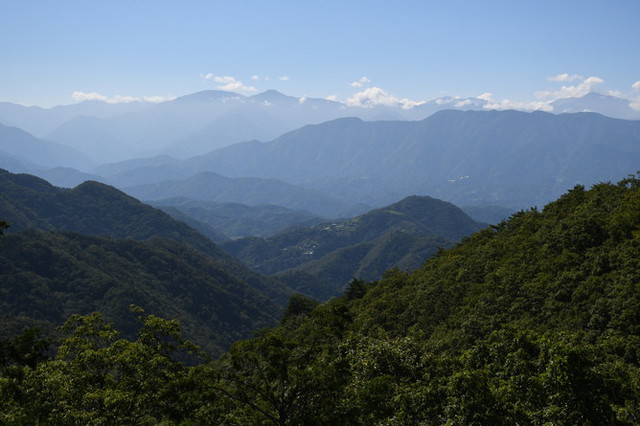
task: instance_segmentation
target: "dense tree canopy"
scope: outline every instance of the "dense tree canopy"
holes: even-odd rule
[[[62,329],[64,335],[53,358],[35,356],[35,361],[21,362],[19,356],[4,357],[0,386],[2,421],[9,423],[157,423],[174,424],[367,424],[639,424],[640,416],[640,180],[631,177],[617,184],[599,184],[588,190],[579,186],[543,209],[519,212],[503,223],[475,234],[451,249],[441,251],[414,274],[390,269],[379,282],[351,281],[344,296],[319,304],[301,295],[293,296],[278,327],[260,330],[254,338],[238,342],[216,360],[188,364],[187,352],[196,350],[181,338],[177,323],[137,312],[142,325],[136,340],[125,340],[97,314],[71,318]],[[35,337],[21,336],[7,345],[28,353],[42,353]]]

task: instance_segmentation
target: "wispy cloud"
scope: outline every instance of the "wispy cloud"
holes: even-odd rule
[[[356,81],[350,83],[349,85],[352,87],[356,88],[360,88],[364,86],[366,84],[371,83],[371,81],[368,77],[364,76],[362,77]]]
[[[640,80],[632,84],[632,89],[638,93],[630,102],[630,104],[629,104],[631,108],[637,111],[640,111]]]
[[[283,81],[289,81],[291,79],[290,76],[286,75],[282,76],[277,77],[278,80]]]
[[[571,75],[567,73],[563,73],[552,77],[548,77],[547,79],[548,81],[557,82],[568,82],[580,80],[584,79],[584,77],[580,75],[576,74]]]
[[[246,85],[241,81],[231,76],[219,76],[212,73],[208,73],[200,75],[203,79],[212,81],[217,84],[217,89],[234,92],[245,93],[254,93],[258,91],[255,87]]]
[[[175,96],[148,96],[140,97],[116,95],[111,97],[95,92],[90,92],[74,91],[71,96],[73,100],[80,102],[85,101],[100,101],[113,104],[118,103],[143,102],[159,103],[175,99]]]
[[[512,109],[530,111],[540,110],[550,112],[554,109],[547,101],[522,102],[507,99],[499,100],[495,99],[492,93],[486,92],[476,97],[485,101],[486,103],[483,107],[484,109],[493,110],[508,110]]]
[[[424,103],[424,101],[416,101],[405,98],[399,98],[386,92],[384,89],[375,86],[364,89],[347,99],[346,104],[350,106],[366,108],[370,108],[381,105],[386,106],[399,106],[405,109],[409,109],[413,107]]]

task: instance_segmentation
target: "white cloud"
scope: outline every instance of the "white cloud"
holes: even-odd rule
[[[584,77],[580,75],[576,74],[570,75],[567,73],[563,73],[552,77],[547,78],[548,81],[559,82],[568,82],[580,80],[584,79]]]
[[[258,75],[254,75],[250,78],[254,81],[256,81],[260,79],[260,76]]]
[[[467,100],[459,101],[454,104],[456,108],[461,108],[467,105],[469,105],[473,104],[473,101],[469,99],[465,99]]]
[[[351,97],[347,99],[346,104],[350,106],[370,108],[380,105],[389,106],[399,106],[405,109],[409,109],[413,107],[424,103],[424,101],[414,101],[406,98],[400,99],[388,93],[380,87],[373,87],[367,88],[355,94]]]
[[[630,104],[629,104],[631,108],[637,111],[640,111],[640,93],[636,98],[631,100]],[[640,80],[633,83],[631,87],[636,91],[640,92]]]
[[[491,93],[487,92],[476,97],[487,102],[483,107],[484,109],[495,110],[508,110],[512,109],[519,110],[532,111],[539,110],[549,112],[553,111],[553,107],[549,105],[549,103],[544,101],[528,102],[513,101],[508,99],[496,100]]]
[[[364,76],[358,80],[351,83],[350,84],[351,87],[360,88],[366,84],[371,83],[371,81],[368,77]]]
[[[80,102],[87,101],[100,101],[113,104],[118,103],[143,102],[159,103],[175,99],[175,97],[171,96],[166,97],[160,96],[148,96],[140,97],[116,95],[111,97],[94,92],[90,92],[74,91],[71,96],[73,100]]]
[[[604,82],[604,80],[596,76],[592,76],[585,79],[577,85],[565,85],[560,88],[560,90],[554,91],[540,91],[535,93],[535,95],[538,99],[545,100],[548,102],[562,98],[566,98],[581,97],[593,91],[596,86]]]
[[[290,79],[290,77],[286,75],[278,77],[278,80],[283,81],[289,81]]]
[[[230,76],[219,76],[212,73],[202,74],[201,77],[206,80],[210,80],[217,84],[218,84],[217,89],[228,91],[244,93],[253,93],[259,90],[252,86],[246,86],[242,81],[238,80],[234,77]]]
[[[302,104],[306,102],[307,98],[306,96],[303,96],[298,99],[299,104]]]
[[[325,98],[325,99],[331,101],[337,102],[338,100],[337,96],[335,95],[330,95]]]
[[[84,101],[95,100],[106,102],[108,99],[108,97],[95,92],[88,92],[74,91],[72,94],[72,99],[80,102]]]

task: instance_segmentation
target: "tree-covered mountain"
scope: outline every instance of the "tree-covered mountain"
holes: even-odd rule
[[[58,324],[70,314],[101,310],[112,320],[118,322],[117,312],[122,313],[128,305],[118,302],[118,292],[135,293],[136,304],[164,316],[176,316],[192,323],[189,333],[210,350],[218,350],[243,335],[275,318],[291,290],[278,281],[256,274],[211,241],[182,222],[111,187],[95,182],[87,182],[73,189],[58,188],[35,176],[0,171],[0,216],[11,225],[4,241],[4,276],[0,283],[3,294],[16,296],[7,296],[5,310],[7,316],[24,317],[19,321],[7,321],[16,328],[22,323],[40,322],[50,326]],[[220,326],[218,330],[195,333],[208,322]],[[194,311],[204,309],[188,299],[209,304],[205,317]],[[235,318],[215,323],[217,316]],[[59,234],[54,232],[73,232],[73,234]],[[220,336],[210,340],[218,332]]]
[[[39,326],[49,335],[71,315],[99,312],[130,338],[135,334],[135,318],[128,313],[131,304],[144,308],[148,313],[179,319],[186,336],[211,354],[219,354],[236,340],[249,337],[254,330],[274,323],[280,315],[281,306],[248,284],[224,264],[184,244],[160,237],[140,241],[86,236],[74,233],[25,231],[18,233],[11,233],[0,239],[0,319],[2,336],[16,335],[26,326]]]
[[[250,237],[223,242],[221,246],[256,271],[265,274],[288,272],[279,276],[293,288],[322,299],[341,293],[344,285],[354,277],[370,280],[379,278],[384,271],[394,266],[406,269],[415,269],[440,247],[444,247],[482,228],[481,224],[475,222],[454,205],[433,198],[413,196],[383,208],[375,210],[354,218],[307,227],[297,227],[266,238]]]
[[[168,198],[183,197],[201,201],[232,202],[253,206],[265,204],[273,204],[296,210],[305,210],[321,216],[330,217],[337,217],[350,209],[351,205],[317,191],[297,186],[275,179],[267,179],[247,177],[237,178],[230,178],[211,172],[202,172],[183,180],[167,180],[154,183],[122,188],[128,194],[145,201],[154,201]]]
[[[298,185],[320,189],[344,200],[365,202],[374,205],[385,204],[411,194],[428,195],[465,206],[494,205],[510,208],[528,208],[534,205],[544,205],[577,183],[593,184],[602,181],[621,179],[640,162],[640,122],[614,119],[591,113],[562,114],[556,115],[540,112],[527,113],[515,111],[441,111],[421,121],[413,122],[390,121],[384,122],[366,122],[352,117],[300,128],[267,143],[249,142],[233,145],[188,161],[194,170],[209,169],[230,177],[249,176],[280,179]]]
[[[88,235],[102,235],[120,239],[127,238],[142,240],[157,236],[161,236],[191,245],[207,254],[224,256],[224,252],[216,247],[212,242],[184,224],[173,219],[163,212],[145,204],[115,188],[96,182],[88,181],[72,189],[68,189],[56,187],[44,180],[28,174],[14,174],[0,169],[0,216],[11,224],[10,232],[15,232],[30,228],[49,230],[71,231]]]
[[[631,177],[616,184],[599,184],[588,190],[579,185],[545,208],[518,212],[508,220],[476,233],[449,250],[442,250],[413,273],[390,271],[378,282],[352,281],[343,296],[321,304],[299,295],[291,298],[279,326],[237,343],[218,360],[187,368],[173,357],[173,349],[188,348],[180,338],[176,324],[142,316],[144,323],[137,340],[117,340],[114,330],[95,316],[70,318],[55,361],[43,356],[44,344],[31,332],[6,341],[0,383],[2,421],[28,423],[92,422],[143,419],[150,423],[181,424],[428,424],[637,424],[640,412],[640,180]],[[143,369],[153,357],[154,368]]]
[[[254,273],[215,244],[211,240],[184,223],[173,219],[167,214],[144,203],[112,187],[96,182],[86,182],[72,189],[58,188],[39,178],[26,174],[14,174],[0,170],[0,216],[11,224],[10,232],[14,232],[26,229],[35,229],[51,231],[70,231],[86,235],[103,236],[120,239],[146,240],[155,237],[162,237],[186,244],[213,258],[228,270],[260,291],[280,302],[286,299],[289,290],[277,282]]]
[[[323,222],[322,218],[304,211],[294,210],[271,204],[252,206],[236,203],[226,203],[201,201],[180,197],[154,201],[150,204],[165,211],[175,218],[184,221],[184,216],[191,217],[232,238],[251,236],[265,237],[276,234],[287,228],[297,226],[311,226]],[[225,239],[213,239],[218,242]]]

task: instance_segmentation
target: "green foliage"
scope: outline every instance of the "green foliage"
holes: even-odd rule
[[[343,298],[332,300],[266,334],[258,336],[251,345],[270,345],[274,335],[296,342],[287,352],[310,350],[308,341],[298,337],[320,333],[338,346],[329,361],[319,358],[307,364],[324,363],[326,369],[340,364],[340,380],[332,381],[333,393],[318,396],[332,402],[329,410],[318,409],[316,417],[349,424],[638,424],[640,410],[640,286],[640,241],[637,237],[640,221],[640,184],[634,178],[617,185],[599,184],[588,190],[579,186],[542,210],[519,211],[508,220],[475,234],[449,250],[442,250],[414,274],[391,269],[375,285],[353,280]],[[240,404],[235,410],[253,410]]]
[[[353,279],[345,296],[319,304],[302,295],[292,296],[279,327],[258,331],[253,339],[237,342],[217,360],[190,367],[176,360],[175,350],[194,350],[181,339],[177,323],[139,313],[143,325],[134,342],[120,338],[113,327],[96,314],[72,317],[64,328],[65,334],[55,360],[41,360],[32,365],[15,364],[3,371],[0,381],[2,422],[11,423],[152,423],[316,425],[495,424],[638,424],[640,417],[640,243],[636,235],[640,221],[640,181],[631,178],[617,185],[600,184],[587,191],[579,186],[542,210],[520,211],[502,223],[474,234],[449,250],[442,250],[413,274],[392,268],[375,284]]]
[[[27,231],[17,234],[9,234],[0,239],[0,300],[1,336],[14,336],[26,326],[40,326],[48,335],[70,315],[98,311],[128,338],[133,338],[137,324],[128,314],[129,304],[136,304],[155,314],[168,315],[180,320],[188,337],[197,342],[211,354],[219,354],[237,339],[249,337],[254,329],[276,324],[281,308],[214,260],[182,244],[160,238],[142,242],[83,236],[75,234],[47,233]]]
[[[23,367],[17,385],[15,377],[4,375],[0,384],[2,423],[13,424],[157,424],[163,421],[177,420],[185,416],[180,411],[180,402],[173,390],[187,374],[188,369],[177,357],[180,352],[195,353],[197,348],[182,338],[180,328],[175,321],[169,321],[147,314],[135,307],[141,324],[137,339],[133,341],[119,338],[118,332],[97,313],[84,316],[73,315],[60,330],[65,334],[60,343],[55,360],[42,361],[35,365]]]

